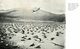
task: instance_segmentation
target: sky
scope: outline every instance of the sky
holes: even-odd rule
[[[19,9],[17,8],[28,10],[28,11],[37,7],[38,8],[39,7],[43,10],[54,13],[65,13],[65,0],[0,0],[0,10],[14,9]]]

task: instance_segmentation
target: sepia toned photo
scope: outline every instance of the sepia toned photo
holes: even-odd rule
[[[65,28],[66,30],[65,26],[66,24],[65,9],[65,0],[0,0],[0,49],[65,49]]]

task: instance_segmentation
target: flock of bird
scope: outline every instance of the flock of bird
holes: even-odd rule
[[[3,48],[4,46],[4,49],[6,48],[7,49],[21,49],[19,48],[24,49],[60,49],[64,48],[64,37],[65,25],[63,24],[49,24],[45,23],[33,24],[32,23],[20,24],[16,23],[18,24],[14,23],[3,23],[5,24],[0,24],[0,48]]]

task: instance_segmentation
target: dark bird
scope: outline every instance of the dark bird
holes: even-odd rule
[[[41,48],[39,44],[38,46],[34,47],[37,48]]]
[[[29,46],[32,47],[30,46],[35,46],[35,45],[34,43]]]
[[[39,8],[36,9],[32,11],[35,12],[41,9]]]

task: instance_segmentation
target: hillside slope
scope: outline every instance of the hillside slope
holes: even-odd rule
[[[17,9],[19,10],[14,10],[8,11],[0,12],[0,20],[1,22],[8,21],[23,21],[21,20],[26,21],[31,20],[31,21],[35,20],[36,21],[50,21],[61,22],[65,22],[65,14],[56,14],[48,12],[43,10],[39,10],[35,12],[32,12],[32,10],[28,12],[28,11],[21,9]]]

